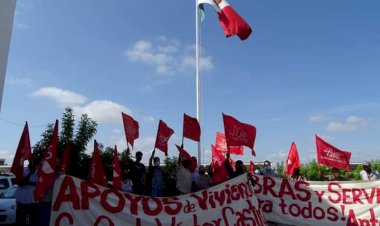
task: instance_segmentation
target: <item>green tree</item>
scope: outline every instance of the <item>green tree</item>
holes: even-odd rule
[[[85,152],[86,146],[91,139],[96,133],[97,123],[90,118],[89,118],[87,114],[82,114],[78,124],[76,133],[74,133],[75,127],[75,119],[72,108],[66,108],[62,116],[59,139],[58,153],[58,157],[61,158],[66,144],[71,143],[70,163],[71,163],[69,167],[71,176],[72,175],[83,179],[87,178],[89,162],[90,158]],[[38,158],[40,161],[46,149],[52,135],[53,131],[54,124],[52,123],[47,125],[47,129],[43,132],[41,136],[41,140],[36,143],[32,148],[33,152]]]

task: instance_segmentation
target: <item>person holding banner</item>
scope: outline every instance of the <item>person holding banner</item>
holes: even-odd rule
[[[380,179],[380,175],[378,171],[371,168],[371,164],[367,161],[364,161],[362,164],[363,169],[360,173],[361,180],[364,181],[371,180],[375,180]]]

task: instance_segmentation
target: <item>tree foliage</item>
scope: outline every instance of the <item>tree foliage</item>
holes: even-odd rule
[[[86,178],[88,173],[88,169],[90,157],[85,153],[86,147],[88,143],[96,133],[97,123],[90,118],[89,118],[87,114],[82,114],[81,116],[75,132],[75,118],[72,109],[68,107],[63,114],[62,117],[60,129],[58,151],[58,157],[61,158],[65,147],[69,142],[71,144],[70,163],[69,170],[71,175],[76,176],[80,178]],[[40,161],[49,143],[51,137],[53,133],[54,124],[48,124],[46,130],[42,133],[41,138],[32,148],[34,154],[35,154]]]

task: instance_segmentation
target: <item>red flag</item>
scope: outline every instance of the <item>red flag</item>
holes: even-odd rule
[[[23,176],[24,162],[26,160],[28,160],[30,164],[33,164],[32,161],[33,158],[31,153],[31,149],[29,133],[28,126],[27,122],[26,122],[21,136],[19,142],[15,155],[11,168],[11,173],[15,174],[16,180],[16,184],[20,184],[23,180],[24,174]]]
[[[226,153],[228,152],[225,135],[223,133],[217,132],[216,137],[215,148],[221,151],[221,152]],[[242,147],[244,146],[230,146],[229,148],[230,154],[243,155],[244,148]]]
[[[167,155],[168,150],[168,146],[167,143],[170,137],[174,132],[171,128],[166,125],[166,123],[161,120],[160,119],[159,123],[157,135],[156,139],[155,148],[157,148],[165,153],[166,157],[168,154]]]
[[[217,12],[219,17],[220,24],[227,38],[228,37],[235,35],[239,35],[237,36],[242,40],[243,40],[247,39],[252,32],[252,30],[248,23],[232,8],[226,0],[198,0],[198,4],[202,4],[205,3],[212,5]]]
[[[98,184],[104,186],[108,185],[107,184],[107,181],[103,165],[101,158],[100,149],[99,151],[98,145],[96,140],[94,140],[94,149],[91,162],[90,165],[90,172],[89,179],[90,183]]]
[[[227,181],[229,179],[228,172],[224,164],[225,160],[225,158],[221,152],[216,149],[215,148],[212,144],[211,146],[212,154],[212,160],[211,165],[214,170],[214,174],[212,176],[212,182],[214,185],[217,184]]]
[[[189,116],[186,114],[184,114],[183,134],[183,137],[185,137],[195,141],[199,142],[200,140],[201,131],[199,123],[197,119]]]
[[[113,188],[116,190],[120,190],[121,188],[122,181],[121,176],[121,170],[118,157],[117,147],[115,146],[113,158],[114,163],[113,166]]]
[[[255,164],[251,161],[250,160],[249,173],[253,174],[255,169]]]
[[[175,144],[178,150],[181,154],[182,157],[186,159],[190,159],[190,160],[192,159],[190,154],[183,148],[180,146],[176,144]]]
[[[34,193],[34,199],[37,200],[44,198],[49,188],[52,188],[55,180],[57,167],[56,167],[58,148],[58,120],[56,120],[52,136],[50,139],[48,146],[44,153],[44,155],[38,170],[38,181]]]
[[[292,175],[295,168],[300,168],[301,164],[300,163],[298,152],[296,145],[294,142],[292,142],[288,155],[287,159],[285,163],[285,173],[286,171],[288,175]]]
[[[127,141],[127,143],[129,142],[133,148],[134,142],[134,140],[138,138],[139,136],[139,125],[137,121],[136,121],[130,116],[122,112],[122,116],[124,128],[125,133]]]
[[[351,168],[349,164],[350,162],[351,152],[343,151],[335,147],[323,140],[315,134],[316,142],[318,163],[326,166],[345,170],[351,170]]]
[[[69,172],[70,160],[71,150],[71,146],[69,142],[67,145],[66,143],[66,146],[62,155],[61,161],[61,165],[60,168],[61,172],[67,174]]]
[[[252,151],[252,155],[256,155],[253,149],[256,135],[256,128],[253,126],[248,124],[242,123],[234,118],[223,113],[223,117],[225,133],[226,140],[227,146],[244,146],[249,147]]]

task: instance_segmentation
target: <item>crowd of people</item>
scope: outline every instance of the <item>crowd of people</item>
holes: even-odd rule
[[[184,195],[189,193],[204,190],[223,181],[216,182],[213,180],[214,170],[211,166],[198,165],[196,157],[186,158],[180,154],[176,163],[175,178],[167,175],[163,168],[159,157],[155,157],[155,150],[150,156],[148,169],[141,161],[143,156],[142,152],[137,151],[135,154],[135,161],[130,159],[126,167],[122,169],[122,180],[121,191],[141,195],[161,197]],[[41,200],[37,203],[33,198],[33,194],[38,180],[36,165],[31,163],[24,170],[24,177],[22,182],[18,184],[18,188],[16,194],[17,209],[16,214],[16,225],[37,225],[42,226],[49,225],[50,209],[52,198],[52,189],[46,194],[45,198]],[[241,160],[237,160],[234,164],[231,164],[230,156],[226,153],[226,158],[223,164],[227,173],[227,179],[231,179],[238,176],[246,173],[247,169]],[[372,169],[370,162],[363,162],[360,177],[362,181],[375,180],[380,179],[379,171]],[[256,168],[253,173],[260,175],[274,177],[279,177],[278,173],[272,168],[270,161],[265,160],[262,168]],[[341,181],[345,180],[339,169],[333,167],[331,175],[323,178],[323,180],[332,181]],[[295,168],[293,174],[288,178],[294,180],[308,180],[305,176],[300,174],[300,168]],[[255,186],[255,181],[252,175],[248,173],[248,178],[253,186]]]

